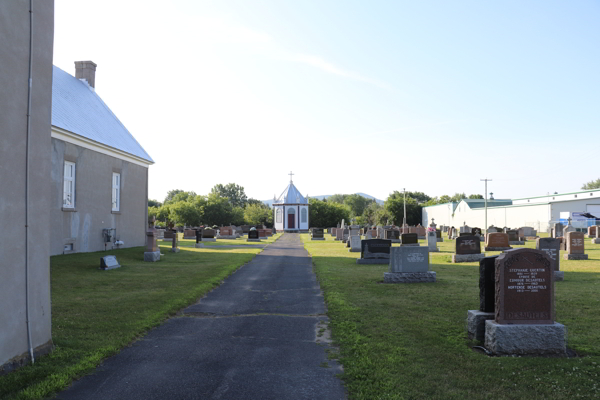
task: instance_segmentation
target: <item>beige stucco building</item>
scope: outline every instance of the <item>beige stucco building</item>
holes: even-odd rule
[[[51,165],[51,136],[52,65],[54,21],[54,0],[35,0],[30,14],[30,3],[26,0],[0,1],[0,111],[0,184],[0,220],[3,228],[0,234],[0,369],[10,369],[29,359],[32,352],[36,355],[49,351],[52,345],[51,329],[50,268],[50,186],[48,173]]]

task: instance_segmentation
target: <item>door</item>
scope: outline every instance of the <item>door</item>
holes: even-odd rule
[[[288,214],[288,229],[295,229],[295,214],[290,214],[292,213]]]

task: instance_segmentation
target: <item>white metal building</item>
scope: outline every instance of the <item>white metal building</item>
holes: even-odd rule
[[[275,229],[279,231],[305,231],[309,229],[309,214],[308,209],[309,205],[307,200],[299,191],[290,179],[290,183],[279,197],[273,204],[274,220]]]
[[[508,200],[488,200],[487,221],[488,226],[504,227],[505,226],[515,228],[523,226],[530,226],[540,232],[547,232],[553,223],[563,220],[567,212],[571,217],[574,213],[589,213],[600,218],[600,189],[575,192],[523,198]],[[472,227],[485,227],[485,208],[483,199],[464,199],[457,203],[447,203],[423,208],[422,217],[422,225],[426,226],[435,217],[435,224],[459,227],[465,223]]]

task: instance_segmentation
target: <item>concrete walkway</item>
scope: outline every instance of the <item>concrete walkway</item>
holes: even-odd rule
[[[327,323],[324,301],[307,252],[303,247],[299,235],[286,233],[199,302],[185,309],[181,317],[172,318],[117,355],[106,360],[92,375],[86,376],[58,395],[58,399],[237,399],[344,399],[346,395],[341,381],[334,376],[341,371],[337,363],[327,359],[327,345],[319,332]]]

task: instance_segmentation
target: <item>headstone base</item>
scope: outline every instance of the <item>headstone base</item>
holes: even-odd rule
[[[389,258],[385,258],[375,259],[377,258],[370,259],[366,259],[358,258],[360,259],[356,259],[356,263],[359,264],[389,264]]]
[[[440,251],[439,248],[436,247],[435,249],[433,248],[429,248],[429,252],[438,252]]]
[[[311,240],[325,240],[325,238],[311,238]]]
[[[486,257],[484,253],[480,253],[478,254],[453,254],[452,257],[452,263],[473,262],[478,262],[482,259]]]
[[[165,242],[172,242],[173,240],[173,238],[163,238],[162,241]]]
[[[566,356],[567,330],[565,326],[559,323],[547,324],[499,324],[492,320],[485,321],[485,341],[484,345],[492,354],[499,355],[553,355]]]
[[[499,251],[510,250],[513,248],[511,247],[485,247],[485,251]]]
[[[564,281],[564,271],[554,271],[554,281]]]
[[[194,240],[197,238],[194,236],[184,236],[183,239],[187,239],[190,240],[190,239]]]
[[[203,248],[204,246],[204,244],[202,243],[196,243],[195,246],[195,248]]]
[[[436,273],[433,271],[428,271],[426,272],[414,272],[392,273],[384,273],[384,283],[417,283],[436,282]]]
[[[406,247],[410,246],[417,247],[421,245],[417,243],[416,243],[412,244],[401,244],[401,246]],[[391,242],[394,243],[394,241]]]
[[[399,239],[390,239],[392,243],[401,243],[401,240]]]
[[[246,239],[247,242],[261,242],[261,239]]]
[[[181,250],[178,248],[171,248],[170,251],[172,252],[177,253]]]
[[[438,242],[442,242],[445,240],[442,238],[437,238],[436,241]]]
[[[221,239],[235,239],[237,238],[236,235],[220,235],[216,238]],[[204,238],[203,240],[205,240]]]
[[[202,238],[202,241],[205,242],[216,242],[217,239],[215,238]]]
[[[593,238],[591,241],[592,244],[600,244],[600,238]]]
[[[523,241],[509,241],[509,245],[525,245],[525,242]]]
[[[154,252],[144,252],[144,261],[147,262],[155,262],[160,260],[160,250],[158,250]]]
[[[428,238],[425,236],[418,236],[418,239],[421,240],[425,240]]]
[[[525,236],[526,241],[527,240],[531,240],[534,241],[538,238],[540,237],[538,236]]]
[[[588,260],[588,254],[564,254],[563,257],[564,260]]]
[[[494,320],[494,313],[490,313],[484,312],[477,310],[468,310],[467,321],[467,328],[468,338],[471,340],[476,340],[484,343],[485,337],[485,324],[487,320]]]

